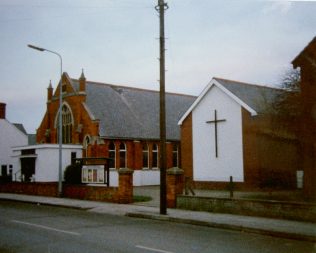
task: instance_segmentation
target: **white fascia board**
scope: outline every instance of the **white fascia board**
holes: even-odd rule
[[[212,82],[212,80],[204,89],[198,97],[190,107],[181,118],[178,122],[178,125],[182,125],[182,124],[185,119],[193,110],[199,103],[202,99],[204,96],[213,85]]]
[[[23,150],[28,149],[59,149],[59,144],[35,144],[37,145],[21,146],[12,147],[12,150],[15,151]],[[78,144],[62,144],[62,149],[82,149],[83,147],[82,145]]]
[[[182,125],[182,124],[185,119],[193,110],[199,103],[203,98],[208,91],[214,86],[216,86],[220,89],[231,98],[241,106],[248,111],[251,115],[252,116],[256,116],[257,114],[257,112],[244,102],[227,89],[214,78],[209,82],[209,83],[204,89],[195,101],[191,106],[181,118],[178,122],[178,125]]]

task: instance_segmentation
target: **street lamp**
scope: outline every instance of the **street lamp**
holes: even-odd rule
[[[62,195],[62,72],[62,58],[60,54],[56,52],[43,48],[42,48],[32,45],[29,44],[28,47],[32,49],[37,50],[42,52],[45,51],[49,52],[58,56],[60,60],[60,71],[61,81],[60,85],[59,104],[59,117],[58,132],[59,152],[59,157],[58,176],[58,196],[61,197]]]

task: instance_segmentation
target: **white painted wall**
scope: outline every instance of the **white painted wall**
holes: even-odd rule
[[[133,176],[133,185],[136,186],[160,185],[160,170],[156,169],[152,170],[135,170]]]
[[[8,170],[9,169],[9,165],[13,165],[13,170],[14,168],[14,162],[12,158],[12,147],[26,145],[28,144],[28,136],[22,132],[16,127],[8,121],[5,119],[0,119],[0,169],[2,164],[3,165],[7,165]],[[1,174],[1,169],[0,170],[0,176]]]
[[[59,177],[58,176],[59,152],[59,146],[55,144],[42,144],[38,145],[19,147],[13,148],[13,152],[14,166],[13,174],[18,173],[21,169],[21,164],[20,160],[21,156],[21,150],[30,149],[35,149],[36,157],[35,173],[34,177],[36,182],[57,182]],[[64,175],[64,171],[67,166],[71,164],[71,153],[76,151],[76,157],[81,159],[82,155],[82,145],[66,145],[64,144],[62,148],[62,175]],[[18,177],[16,181],[21,181]],[[15,180],[15,178],[12,179]]]
[[[133,186],[138,186],[155,185],[159,185],[160,183],[160,170],[134,170],[133,177]],[[117,170],[110,170],[110,186],[115,187],[119,186],[118,185],[118,178],[119,176]]]
[[[110,186],[113,187],[118,187],[119,183],[119,178],[118,171],[115,169],[110,169]]]
[[[229,177],[233,176],[234,181],[242,182],[244,180],[243,173],[242,124],[241,106],[216,86],[212,86],[197,106],[193,109],[192,114],[193,153],[193,176],[195,181],[214,181],[225,182],[229,181]],[[218,123],[218,158],[215,157],[215,135],[214,124],[205,123],[207,121],[214,120],[214,110],[217,109],[217,119],[226,119],[225,122]]]

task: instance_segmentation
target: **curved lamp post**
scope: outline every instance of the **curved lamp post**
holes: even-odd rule
[[[28,46],[29,48],[43,52],[44,51],[49,52],[58,56],[60,60],[60,73],[61,81],[60,85],[59,104],[59,117],[58,132],[59,152],[59,156],[58,175],[58,196],[61,197],[62,195],[62,72],[62,58],[60,54],[54,51],[32,45],[29,44]]]

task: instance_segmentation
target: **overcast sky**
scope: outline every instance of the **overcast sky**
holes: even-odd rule
[[[26,44],[32,44],[59,52],[63,58],[63,70],[73,78],[79,78],[83,68],[87,80],[150,89],[159,90],[159,66],[159,17],[154,7],[159,0],[4,0],[0,0],[0,102],[7,103],[7,119],[13,123],[23,123],[28,133],[35,133],[44,115],[46,106],[46,89],[51,79],[54,89],[59,79],[60,68],[59,59],[55,55],[30,49]],[[283,73],[291,67],[291,61],[316,35],[316,2],[311,1],[217,0],[166,0],[169,6],[165,16],[166,48],[166,91],[198,95],[214,76],[258,84],[277,85]]]

